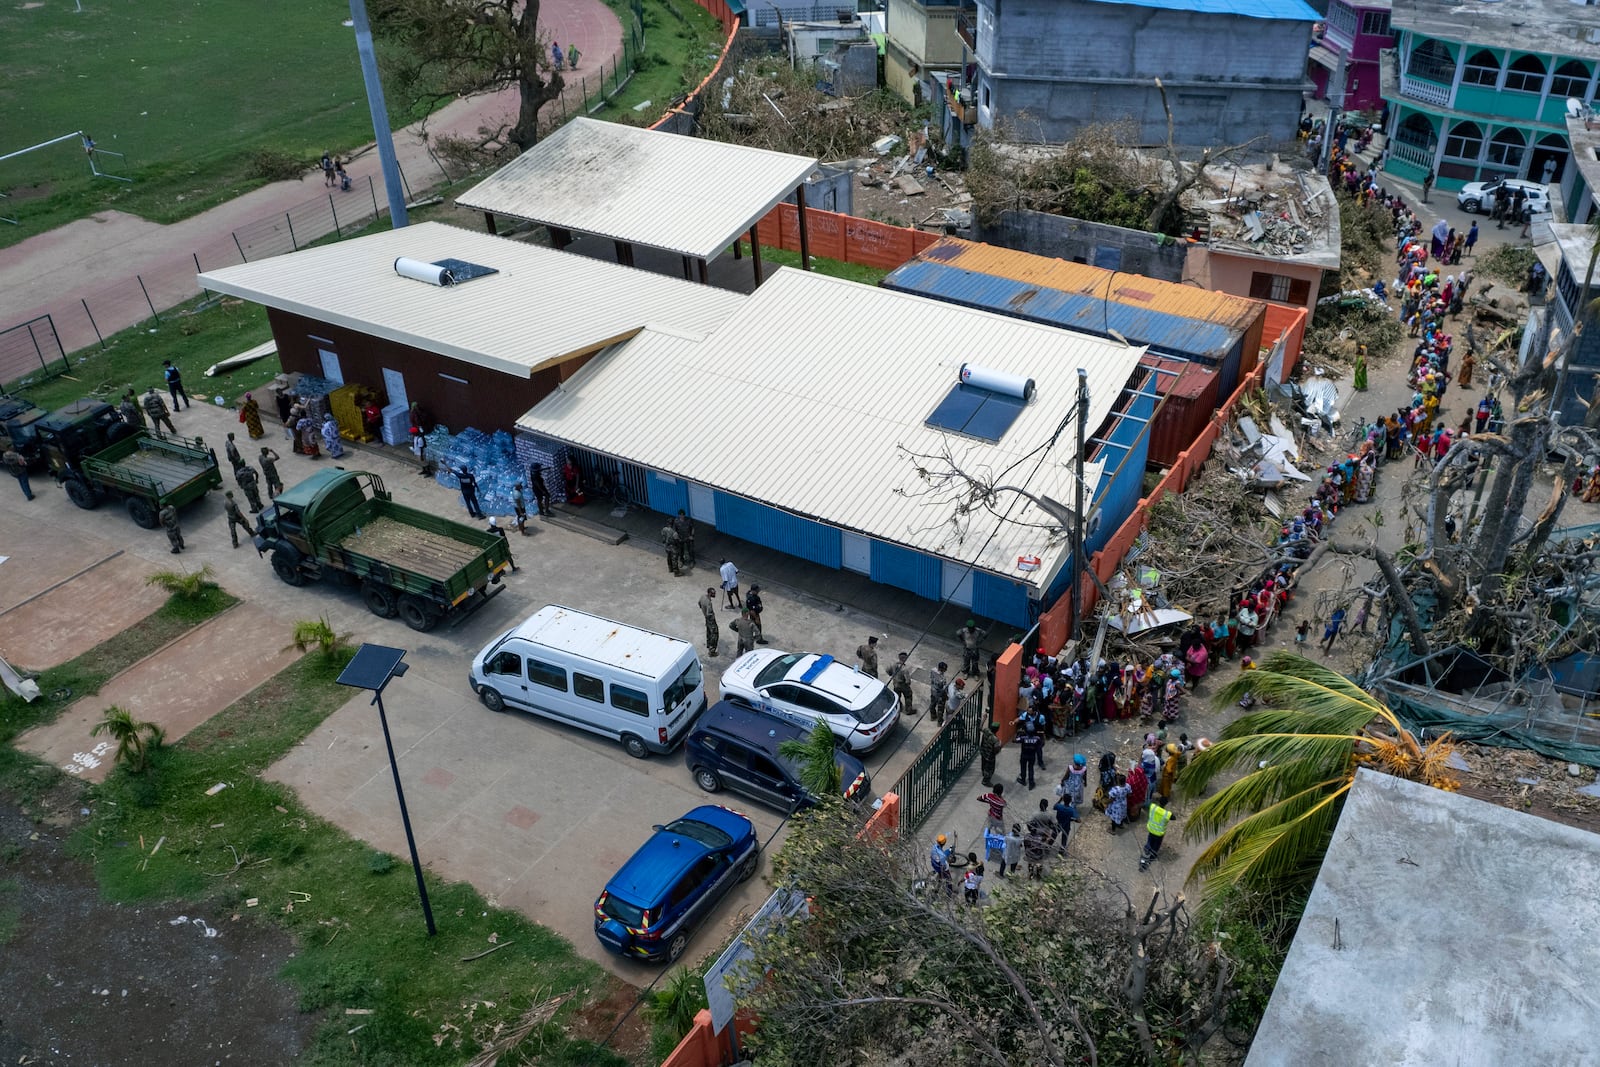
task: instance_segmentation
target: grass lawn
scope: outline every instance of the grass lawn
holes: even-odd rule
[[[709,72],[726,40],[718,20],[691,0],[643,0],[646,51],[638,59],[636,73],[620,93],[592,117],[646,127],[659,119],[673,100],[694,88]],[[631,24],[632,14],[626,3],[611,3],[624,27]],[[600,72],[581,70],[566,75],[595,78]],[[632,109],[646,100],[651,104],[640,112]]]
[[[851,280],[876,287],[890,272],[885,269],[823,258],[813,255],[811,259],[811,269],[816,273]],[[763,246],[761,251],[763,263],[773,263],[799,268],[801,255],[797,252]],[[744,254],[749,254],[747,247]]]
[[[118,772],[90,794],[95,815],[74,839],[74,849],[94,862],[104,893],[119,901],[194,900],[238,921],[275,922],[295,935],[301,947],[283,973],[300,991],[301,1009],[326,1015],[307,1063],[461,1064],[543,997],[570,992],[577,995],[556,1020],[536,1029],[526,1048],[540,1048],[539,1063],[625,1064],[621,1058],[565,1031],[569,1012],[606,984],[603,971],[576,956],[568,943],[534,922],[491,906],[470,886],[428,878],[438,936],[427,938],[408,860],[375,851],[303,809],[290,789],[260,779],[260,774],[352,696],[334,682],[349,654],[329,659],[314,651],[174,745],[155,754],[145,775]],[[344,1008],[372,1010],[353,1036]],[[211,797],[206,791],[220,781],[229,786]]]
[[[288,155],[312,165],[324,150],[339,151],[369,142],[373,135],[352,32],[340,23],[350,15],[343,0],[264,5],[243,0],[142,0],[138,4],[83,0],[83,13],[75,13],[73,0],[49,0],[37,5],[17,3],[0,10],[0,155],[82,129],[102,148],[125,153],[127,160],[104,158],[100,169],[137,178],[133,185],[91,177],[80,145],[71,141],[0,164],[0,189],[12,195],[1,209],[24,224],[0,227],[0,247],[97,211],[115,208],[163,223],[186,217],[262,183],[252,172],[253,157],[260,149]],[[391,108],[391,117],[398,126],[413,118]]]

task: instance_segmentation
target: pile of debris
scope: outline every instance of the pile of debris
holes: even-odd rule
[[[1333,193],[1323,177],[1288,165],[1275,156],[1267,163],[1237,163],[1221,161],[1211,164],[1194,187],[1186,191],[1181,199],[1186,218],[1193,220],[1190,234],[1208,242],[1232,244],[1253,253],[1278,258],[1290,258],[1324,251],[1330,242],[1331,221],[1338,215]]]

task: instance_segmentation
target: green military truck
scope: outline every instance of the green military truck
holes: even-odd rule
[[[35,424],[47,416],[47,412],[26,400],[9,394],[0,393],[0,452],[15,450],[30,469],[39,469],[43,464],[43,455],[36,436]]]
[[[412,629],[426,632],[448,617],[458,621],[503,590],[502,575],[512,567],[506,538],[393,502],[378,476],[363,471],[323,470],[284,491],[262,514],[255,543],[260,554],[270,553],[273,569],[280,579],[294,587],[330,574],[349,584],[359,584],[364,602],[373,613],[383,618],[398,615]]]
[[[80,508],[93,509],[104,499],[121,499],[131,518],[142,527],[154,530],[159,524],[159,511],[168,504],[179,508],[223,484],[215,453],[198,438],[162,437],[124,423],[115,407],[86,398],[32,423],[35,438],[51,469],[72,502]]]

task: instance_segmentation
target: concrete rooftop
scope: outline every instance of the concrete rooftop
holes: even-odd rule
[[[1391,22],[1394,29],[1406,29],[1452,41],[1586,59],[1600,59],[1600,40],[1588,40],[1585,33],[1600,24],[1593,7],[1567,0],[1393,0]]]
[[[1592,979],[1600,965],[1600,946],[1590,934],[1600,923],[1600,836],[1478,800],[1361,770],[1352,787],[1298,931],[1251,1049],[1245,1067],[1349,1067],[1353,1065],[1408,1065],[1573,1067],[1600,1062],[1593,1026],[1600,1004]]]
[[[1223,159],[1208,166],[1202,180],[1185,193],[1182,204],[1187,212],[1205,212],[1210,222],[1209,248],[1225,252],[1235,252],[1330,270],[1339,269],[1341,253],[1339,206],[1326,177],[1307,169],[1294,167],[1274,157],[1271,162],[1231,163]],[[1262,223],[1259,232],[1252,227],[1252,220]]]

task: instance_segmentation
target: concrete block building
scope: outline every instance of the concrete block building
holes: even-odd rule
[[[1511,177],[1557,184],[1569,204],[1576,200],[1578,176],[1572,160],[1566,125],[1567,100],[1594,101],[1600,72],[1600,7],[1568,0],[1471,0],[1463,5],[1447,0],[1394,0],[1392,22],[1398,33],[1397,47],[1382,58],[1383,95],[1390,108],[1386,128],[1390,141],[1385,171],[1417,183],[1432,169],[1439,191],[1458,191],[1465,183]]]
[[[999,122],[1017,122],[1020,137],[1050,141],[1068,140],[1082,125],[1133,118],[1141,144],[1165,143],[1167,122],[1156,80],[1161,79],[1174,115],[1178,143],[1194,145],[1241,143],[1263,134],[1271,143],[1294,139],[1304,92],[1310,89],[1305,63],[1312,27],[1321,16],[1301,0],[977,0],[975,120],[987,128]]]
[[[1310,50],[1308,72],[1314,86],[1314,99],[1335,99],[1339,94],[1342,76],[1343,106],[1346,111],[1379,109],[1383,105],[1379,66],[1381,52],[1394,46],[1390,0],[1329,0],[1327,17]]]

